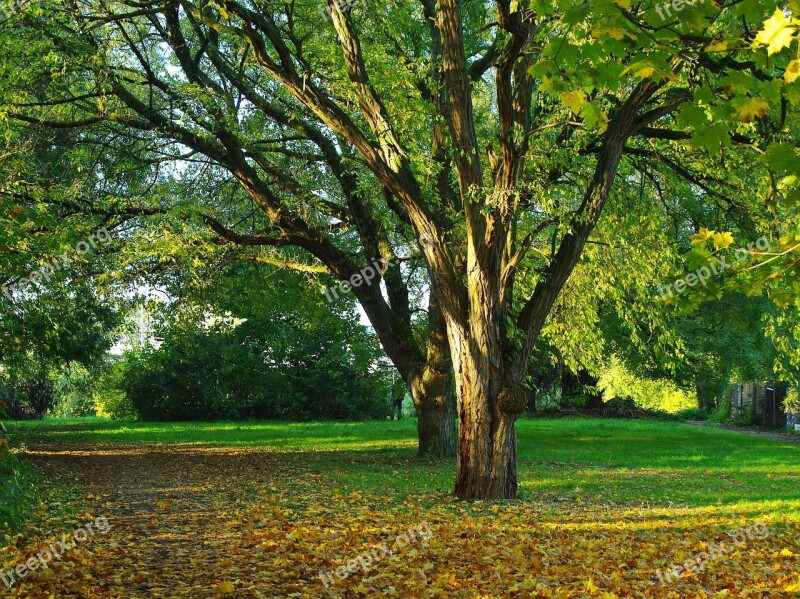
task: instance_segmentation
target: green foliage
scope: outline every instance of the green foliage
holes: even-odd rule
[[[6,398],[8,415],[17,420],[25,419],[42,418],[48,413],[55,403],[56,394],[54,383],[49,371],[45,368],[41,368],[35,371],[20,373],[13,373],[4,380],[0,380],[0,385]]]
[[[7,397],[4,388],[0,385],[0,532],[14,532],[20,528],[28,515],[35,501],[36,489],[34,485],[34,475],[30,468],[23,464],[11,450],[9,444],[9,435],[3,420],[7,415]],[[0,535],[0,546],[3,539]]]
[[[101,363],[112,343],[112,330],[119,320],[115,309],[84,281],[76,285],[56,285],[39,293],[18,297],[13,302],[0,299],[0,387],[5,387],[8,397],[8,410],[12,418],[41,418],[55,408],[57,414],[89,415],[94,413],[91,391],[93,383],[89,370]]]
[[[678,420],[683,421],[705,421],[709,419],[709,413],[702,409],[696,407],[679,410],[675,415]]]
[[[9,450],[5,438],[0,434],[0,531],[12,532],[19,529],[29,514],[34,501],[35,491],[33,473]]]
[[[354,366],[346,348],[341,353],[324,355],[317,361],[303,351],[284,351],[274,346],[274,331],[258,330],[256,324],[249,321],[230,332],[214,331],[185,333],[169,336],[158,349],[128,355],[123,367],[122,388],[143,420],[214,420],[256,418],[295,420],[384,418],[389,414],[390,391],[380,373],[371,373]],[[306,331],[319,341],[325,331]]]
[[[709,415],[708,420],[709,422],[722,423],[732,421],[732,409],[730,396],[727,392],[724,398],[720,401],[718,405]]]
[[[753,423],[753,414],[749,411],[745,410],[739,415],[732,418],[728,417],[727,420],[738,426],[751,426]]]
[[[55,417],[81,417],[98,415],[96,402],[97,398],[96,388],[98,371],[90,370],[77,362],[64,367],[54,376],[55,390],[55,401],[51,415]]]
[[[797,387],[790,387],[788,391],[787,395],[785,399],[785,408],[788,413],[800,414],[800,389]]]
[[[599,378],[599,387],[602,391],[605,401],[616,397],[632,399],[637,406],[645,409],[663,411],[669,413],[681,413],[696,404],[696,398],[693,394],[677,386],[673,381],[666,379],[650,379],[638,376],[626,368],[618,358],[612,357],[609,366],[603,370]]]
[[[374,337],[356,321],[351,299],[343,298],[333,307],[342,313],[333,313],[323,297],[296,274],[240,264],[212,276],[191,289],[184,302],[164,307],[159,333],[164,342],[156,349],[147,346],[138,352],[129,352],[121,366],[121,387],[140,416],[146,420],[182,420],[263,418],[292,420],[385,418],[390,414],[392,401],[391,381],[380,361],[381,351]]]
[[[121,359],[113,359],[99,372],[94,394],[94,402],[95,412],[98,416],[111,418],[117,420],[133,420],[138,418],[138,412],[128,396],[123,390],[123,380],[126,370],[126,362]]]

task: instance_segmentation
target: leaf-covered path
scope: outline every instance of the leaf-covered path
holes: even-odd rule
[[[750,515],[713,506],[700,508],[677,505],[624,505],[599,499],[577,488],[571,496],[501,505],[456,503],[444,490],[399,495],[376,487],[371,493],[338,485],[325,469],[325,460],[351,460],[353,469],[369,462],[390,469],[404,467],[393,458],[380,465],[380,455],[327,452],[310,453],[188,445],[154,446],[37,443],[29,448],[28,456],[46,476],[78,491],[80,510],[69,524],[55,517],[40,528],[42,545],[24,544],[0,554],[0,561],[7,569],[25,560],[53,540],[53,531],[66,534],[94,518],[107,517],[111,529],[70,550],[49,569],[35,571],[7,591],[12,597],[53,598],[224,597],[565,597],[793,597],[800,591],[797,562],[800,551],[797,523],[790,518],[771,517],[768,536],[735,542],[725,530],[746,530],[757,521]],[[706,559],[703,570],[662,585],[665,569],[704,552],[717,542],[723,551]]]

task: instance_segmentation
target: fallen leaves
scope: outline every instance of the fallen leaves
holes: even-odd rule
[[[11,596],[37,599],[45,597],[207,597],[228,598],[294,597],[511,598],[578,598],[781,597],[800,588],[797,570],[799,548],[797,520],[789,517],[769,522],[772,533],[766,541],[751,540],[706,568],[662,587],[655,572],[686,560],[709,546],[729,539],[725,532],[758,519],[720,506],[653,505],[639,506],[608,504],[586,492],[578,503],[539,498],[506,504],[459,503],[444,491],[425,491],[399,496],[390,489],[358,490],[337,486],[302,454],[207,448],[147,450],[104,447],[101,452],[83,451],[75,455],[49,454],[43,463],[52,473],[70,471],[83,481],[85,507],[77,522],[90,512],[106,514],[114,521],[109,533],[77,548],[49,570],[38,571],[10,590]],[[321,576],[384,544],[391,547],[399,535],[422,522],[429,522],[431,537],[413,541],[365,568],[358,568],[342,580]],[[8,567],[36,551],[36,540],[0,552],[0,562]]]

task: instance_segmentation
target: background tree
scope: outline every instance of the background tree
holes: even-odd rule
[[[159,344],[128,352],[124,361],[121,386],[140,415],[147,420],[201,420],[254,418],[300,420],[387,418],[390,414],[391,382],[380,363],[382,353],[376,339],[358,321],[351,301],[341,300],[344,313],[333,313],[316,290],[310,288],[295,273],[240,264],[191,290],[184,289],[181,301],[163,305],[153,335]]]

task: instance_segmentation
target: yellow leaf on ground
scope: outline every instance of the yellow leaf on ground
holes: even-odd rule
[[[221,582],[216,586],[215,591],[216,595],[221,595],[232,594],[234,591],[233,583],[229,582]]]

